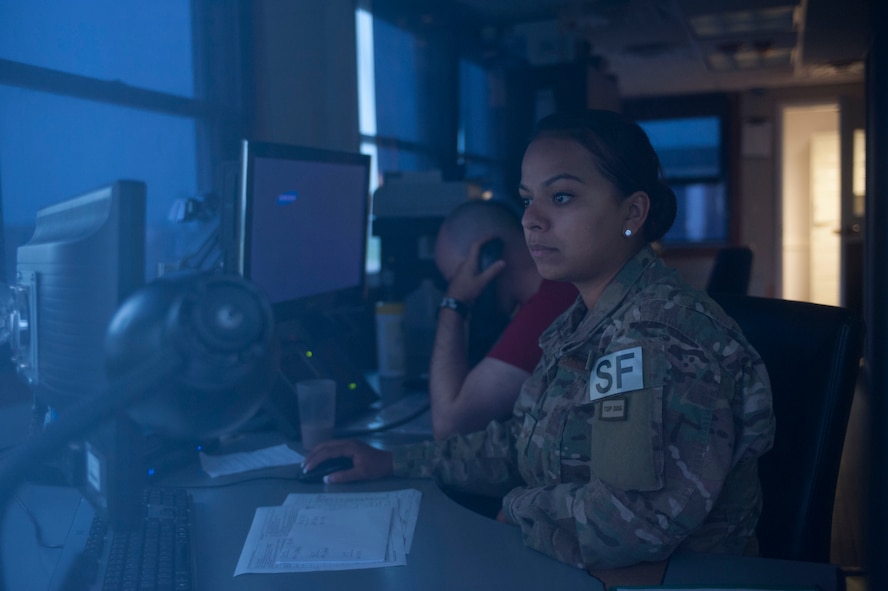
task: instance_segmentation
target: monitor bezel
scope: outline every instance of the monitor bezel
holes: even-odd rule
[[[354,286],[271,303],[277,322],[297,319],[310,314],[359,305],[365,302],[367,286],[366,265],[370,202],[370,156],[365,154],[245,139],[242,143],[240,181],[237,200],[236,255],[237,273],[251,281],[250,262],[252,253],[250,235],[253,220],[252,201],[256,160],[266,158],[304,162],[328,163],[361,166],[365,171],[361,202],[363,210],[362,216],[365,221],[362,228],[359,279],[358,284]]]
[[[18,373],[33,390],[35,401],[63,412],[84,398],[97,394],[107,385],[103,361],[105,332],[120,303],[145,283],[145,220],[147,188],[143,181],[117,180],[111,183],[40,208],[37,212],[32,236],[16,252],[17,294],[19,320],[13,346]],[[20,322],[22,312],[26,312],[26,322]]]

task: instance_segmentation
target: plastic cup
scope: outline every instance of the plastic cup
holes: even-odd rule
[[[297,382],[296,387],[300,419],[301,441],[304,449],[309,450],[319,443],[332,438],[335,420],[336,382],[331,379],[311,379]]]

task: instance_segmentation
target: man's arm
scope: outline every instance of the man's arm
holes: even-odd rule
[[[430,377],[429,381],[431,412],[434,437],[438,440],[444,439],[456,433],[466,433],[482,429],[492,420],[509,414],[522,384],[530,374],[524,370],[499,360],[486,357],[470,370],[467,359],[466,342],[467,323],[458,312],[446,308],[440,310],[430,366]]]

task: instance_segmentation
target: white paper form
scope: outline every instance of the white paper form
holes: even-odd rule
[[[345,570],[404,565],[412,542],[421,495],[418,490],[405,490],[375,493],[342,493],[290,494],[282,507],[258,507],[234,574],[297,572],[328,570]]]
[[[299,464],[303,461],[304,457],[284,444],[248,452],[242,452],[223,455],[210,455],[200,452],[199,456],[202,468],[209,476],[214,477],[233,474],[270,467]]]
[[[283,505],[293,504],[306,507],[368,507],[379,504],[395,501],[396,512],[394,516],[396,521],[393,525],[392,534],[398,533],[403,535],[403,545],[404,553],[409,553],[412,545],[414,531],[418,515],[421,493],[413,488],[395,491],[356,493],[289,494]]]
[[[296,520],[276,558],[275,566],[283,566],[318,562],[327,563],[348,563],[369,564],[385,562],[389,541],[393,510],[392,506],[378,506],[366,509],[350,508],[339,508],[335,510],[302,508],[297,510]]]

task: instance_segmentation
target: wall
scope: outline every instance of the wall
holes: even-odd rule
[[[256,89],[251,139],[355,152],[359,150],[355,14],[355,0],[257,0],[254,4],[254,77]]]

